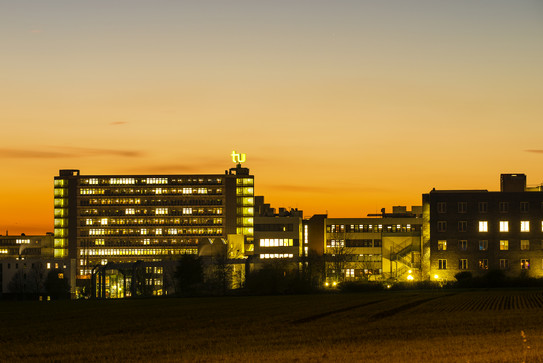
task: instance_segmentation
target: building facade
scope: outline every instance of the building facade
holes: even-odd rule
[[[522,174],[502,174],[500,191],[490,192],[486,190],[435,190],[423,195],[423,217],[424,221],[423,240],[424,261],[423,270],[426,278],[454,281],[457,273],[467,271],[474,275],[481,275],[491,270],[501,270],[511,276],[526,275],[536,277],[543,277],[543,194],[541,187],[526,188],[526,176]]]
[[[59,175],[54,178],[54,257],[74,259],[77,267],[76,276],[79,284],[91,278],[93,267],[111,262],[120,263],[132,263],[138,261],[157,261],[173,259],[182,254],[197,254],[199,238],[226,238],[230,235],[244,235],[246,245],[244,250],[249,253],[253,250],[254,228],[254,177],[240,164],[222,174],[190,175],[81,175],[79,170],[60,170]]]
[[[406,207],[394,207],[392,213],[385,213],[384,208],[382,214],[372,215],[367,218],[329,218],[324,215],[316,215],[304,222],[304,239],[308,240],[308,249],[324,256],[326,279],[329,283],[354,280],[382,280],[386,279],[403,280],[420,279],[421,249],[422,207],[412,207],[412,211],[407,211]]]

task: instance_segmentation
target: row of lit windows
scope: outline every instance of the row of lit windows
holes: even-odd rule
[[[487,270],[489,269],[488,259],[478,259],[477,265],[476,265],[478,269]],[[463,270],[468,270],[470,267],[468,263],[468,259],[459,259],[458,269]],[[499,259],[499,269],[509,269],[510,267],[509,259]],[[524,270],[530,269],[530,259],[520,259],[520,268]],[[438,269],[443,270],[447,269],[447,259],[438,259]],[[543,267],[543,259],[542,261],[542,269]]]
[[[446,251],[448,247],[447,240],[438,240],[437,247],[439,251]],[[458,250],[462,251],[466,251],[468,248],[468,240],[458,240]],[[488,250],[488,240],[478,240],[478,250],[483,251]],[[509,250],[510,245],[509,240],[499,240],[499,250]],[[520,240],[520,250],[530,250],[530,240]],[[543,249],[543,241],[541,241],[541,246]]]
[[[173,228],[161,229],[163,228],[147,229],[98,229],[92,228],[88,230],[88,236],[113,235],[144,235],[148,234],[161,235],[175,235],[179,234],[190,235],[221,235],[223,230],[222,228],[185,228],[181,229]],[[81,236],[85,236],[85,231],[81,231]]]
[[[239,195],[249,195],[249,196],[254,194],[254,188],[252,187],[237,187],[236,190],[236,194]]]
[[[137,249],[133,248],[116,249],[114,248],[110,249],[106,248],[95,249],[91,248],[92,249],[80,250],[80,255],[82,256],[86,255],[91,256],[141,256],[162,255],[183,254],[190,253],[194,253],[194,251],[187,252],[186,249],[174,248],[141,248]]]
[[[361,275],[369,275],[380,274],[382,273],[382,269],[344,269],[345,277],[348,278],[353,278],[356,276],[355,272],[357,272]]]
[[[254,185],[254,179],[252,178],[238,178],[236,179],[236,183],[238,186],[241,185],[246,186],[250,186]]]
[[[103,198],[99,199],[84,199],[80,201],[80,206],[91,205],[130,205],[135,204],[148,206],[151,205],[203,205],[219,205],[224,204],[222,200],[217,198],[203,199],[157,199],[143,200],[136,198]],[[55,199],[55,207],[62,207],[68,204],[65,199]],[[250,205],[254,205],[251,197]]]
[[[80,195],[113,195],[134,194],[138,195],[155,194],[181,194],[185,195],[202,194],[222,194],[222,188],[201,188],[163,188],[141,189],[114,189],[92,188],[84,188],[80,189]],[[55,189],[55,196],[65,196],[61,191],[57,193]]]
[[[80,210],[80,216],[97,215],[156,215],[156,209],[145,209],[127,208],[125,209],[116,210],[108,209],[84,209]],[[205,208],[189,207],[187,208],[177,209],[171,208],[167,210],[172,214],[178,214],[180,211],[182,214],[193,215],[219,215],[223,213],[223,208]]]
[[[341,239],[331,239],[327,241],[327,248],[345,247],[349,248],[368,247],[382,247],[382,239],[349,239],[345,240]]]
[[[260,258],[263,259],[284,258],[292,258],[295,256],[292,254],[260,254]]]
[[[168,214],[170,210],[172,214],[176,214],[180,212],[185,215],[200,214],[204,214],[206,211],[202,208],[198,208],[187,207],[179,209],[157,208],[153,211],[155,215],[161,215]],[[128,208],[124,210],[126,215],[144,214],[148,214],[150,210],[152,214],[152,210],[143,209],[143,210],[139,209],[137,210],[134,208]],[[216,208],[212,210],[214,213],[221,214],[222,212],[222,208]]]
[[[498,202],[498,208],[499,212],[504,213],[509,212],[510,208],[510,202]],[[457,202],[457,213],[467,213],[468,209],[468,202]],[[436,204],[437,208],[437,212],[441,214],[443,213],[447,213],[447,202],[439,202]],[[488,202],[478,202],[478,213],[488,213]],[[519,208],[520,212],[529,212],[530,202],[525,201],[519,203]],[[543,208],[543,201],[541,204],[541,208]]]
[[[128,246],[151,245],[174,245],[193,246],[197,245],[198,241],[196,238],[187,238],[189,239],[181,238],[180,239],[174,238],[170,239],[166,238],[143,238],[117,239],[107,238],[107,245],[110,246]],[[97,239],[83,240],[81,242],[81,248],[92,246],[92,245],[99,246],[106,246],[106,240],[103,238],[95,238]]]
[[[162,224],[178,225],[182,224],[187,225],[199,225],[203,224],[214,225],[222,225],[223,219],[221,218],[202,217],[200,218],[182,218],[184,219],[176,218],[131,218],[85,218],[85,225],[90,226],[98,225],[102,226],[135,225],[155,225]]]
[[[488,221],[478,221],[478,232],[489,232],[489,225]],[[499,232],[510,232],[510,225],[509,221],[499,221]],[[447,221],[437,221],[437,232],[447,232]],[[520,232],[530,232],[530,221],[520,221]],[[467,232],[467,221],[458,221],[458,231],[463,232]],[[543,231],[543,220],[541,223],[541,231]]]
[[[125,177],[123,178],[87,178],[81,179],[81,184],[96,185],[106,184],[117,185],[151,184],[198,184],[206,183],[209,184],[222,184],[222,178],[186,178],[170,178],[159,177],[137,178],[129,178]]]
[[[342,224],[327,225],[327,233],[359,233],[388,232],[392,233],[401,232],[405,232],[420,231],[420,225],[402,224],[377,224],[373,225],[369,224],[346,225]]]
[[[293,246],[293,239],[260,239],[259,243],[260,247],[278,247],[289,246]]]

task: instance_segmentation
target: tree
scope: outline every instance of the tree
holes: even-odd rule
[[[325,259],[327,266],[326,273],[327,277],[331,277],[338,282],[342,282],[345,277],[345,270],[348,264],[352,259],[353,249],[347,246],[349,236],[345,232],[344,230],[334,230],[327,233],[326,250]]]
[[[67,277],[61,269],[52,269],[47,275],[45,282],[45,289],[47,294],[53,299],[62,299],[70,297],[70,286]]]
[[[38,262],[33,263],[28,275],[28,288],[29,292],[37,296],[44,291],[44,286],[45,268],[42,262],[38,261]]]
[[[196,288],[203,282],[203,268],[201,260],[197,255],[185,254],[179,260],[176,269],[175,276],[177,283],[178,293],[185,295],[189,295],[194,293]]]
[[[303,272],[305,280],[313,287],[321,287],[324,279],[325,279],[325,263],[324,256],[320,255],[316,250],[310,249],[307,254],[304,258]]]
[[[228,289],[229,291],[232,281],[232,266],[229,262],[230,257],[231,253],[231,249],[227,243],[220,247],[222,248],[220,250],[216,255],[212,257],[213,271],[213,276],[212,278],[218,287],[221,294],[225,294]]]
[[[23,270],[18,270],[14,275],[10,281],[8,285],[8,289],[12,294],[16,294],[20,297],[23,297],[26,292],[26,283],[25,279],[24,272]]]

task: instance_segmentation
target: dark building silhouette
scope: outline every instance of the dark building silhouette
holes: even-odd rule
[[[491,270],[501,270],[512,276],[523,274],[538,277],[543,276],[543,194],[541,186],[526,188],[526,176],[522,174],[501,174],[501,191],[475,190],[435,190],[423,195],[423,270],[426,278],[454,280],[454,275],[463,271],[468,271],[475,275],[481,275]]]

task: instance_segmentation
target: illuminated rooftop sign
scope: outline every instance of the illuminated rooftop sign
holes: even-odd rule
[[[242,153],[238,153],[234,150],[231,155],[233,163],[242,163],[246,161],[246,154]]]

